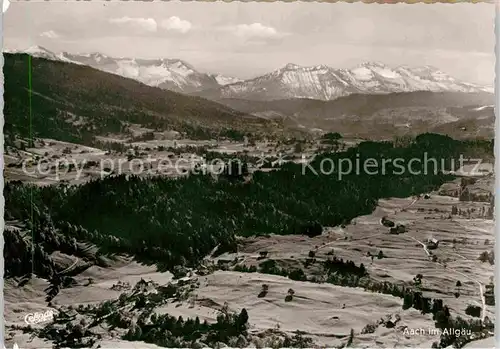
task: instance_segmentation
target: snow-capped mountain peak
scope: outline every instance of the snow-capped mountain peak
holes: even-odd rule
[[[190,64],[180,59],[164,58],[151,59],[135,58],[116,58],[110,57],[100,54],[92,54],[89,56],[73,55],[72,59],[95,68],[137,80],[148,85],[185,93],[191,93],[203,90],[218,88],[227,84],[241,81],[237,79],[204,73],[197,70]]]
[[[26,49],[24,52],[28,54],[40,54],[53,55],[53,53],[43,47],[36,45],[35,45]]]
[[[44,58],[50,60],[58,61],[62,61],[70,63],[79,64],[78,62],[73,61],[67,57],[64,52],[56,54],[41,46],[35,45],[23,50],[4,50],[4,52],[9,53],[24,53],[28,54],[33,57]]]
[[[219,74],[212,75],[214,74],[211,75],[215,78],[215,79],[219,85],[223,86],[232,84],[242,82],[243,80],[233,77],[229,77]]]
[[[185,93],[190,93],[207,89],[214,89],[228,84],[240,82],[241,80],[234,78],[217,75],[203,73],[198,71],[190,64],[180,59],[162,58],[152,59],[130,58],[124,57],[118,58],[108,56],[99,52],[94,52],[79,54],[74,54],[63,52],[56,54],[42,47],[34,46],[22,51],[35,57],[40,57],[52,60],[57,60],[90,66],[100,70],[130,78],[137,80],[147,85],[159,87]]]
[[[18,53],[22,52],[30,55],[34,57],[47,58],[45,59],[55,60],[59,60],[58,56],[52,52],[45,48],[37,45],[35,45],[21,51],[14,51],[12,52]]]
[[[440,70],[431,66],[414,67],[402,66],[394,68],[379,62],[364,62],[350,69],[337,69],[324,65],[305,67],[290,63],[272,72],[253,79],[221,87],[217,96],[211,92],[204,95],[209,98],[231,98],[265,100],[297,98],[304,98],[329,100],[355,93],[368,94],[379,94],[399,92],[425,91],[440,92],[491,92],[491,88],[460,81],[452,77]]]

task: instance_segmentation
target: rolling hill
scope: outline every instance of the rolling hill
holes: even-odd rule
[[[156,129],[181,131],[194,136],[201,133],[234,130],[241,132],[262,132],[276,128],[276,124],[255,116],[234,110],[226,106],[198,97],[188,96],[162,89],[148,86],[134,80],[101,71],[87,66],[42,58],[32,58],[32,92],[30,98],[29,89],[29,56],[25,54],[4,54],[5,98],[5,130],[7,137],[11,134],[52,138],[72,142],[91,142],[94,136],[112,133],[123,132],[125,124],[132,123]]]
[[[234,109],[259,116],[277,120],[283,120],[288,126],[310,129],[316,128],[326,131],[335,131],[345,134],[377,139],[390,137],[394,134],[416,134],[424,132],[435,132],[449,135],[460,138],[476,137],[483,138],[491,138],[494,134],[494,111],[492,107],[494,96],[488,93],[474,93],[417,91],[412,92],[385,94],[354,94],[331,101],[324,101],[308,99],[294,99],[267,101],[252,101],[240,99],[221,98],[220,102]]]

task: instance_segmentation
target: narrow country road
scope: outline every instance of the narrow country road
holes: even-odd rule
[[[452,268],[446,267],[443,263],[439,262],[435,262],[438,264],[442,266],[448,270],[450,270],[478,284],[480,297],[482,306],[482,314],[481,319],[484,323],[484,321],[486,314],[486,302],[485,304],[483,285],[476,279],[472,278],[469,276],[463,273]],[[430,258],[431,254],[428,249],[426,244],[420,241],[413,237],[409,236],[412,239],[421,244],[427,256]],[[420,198],[418,196],[411,204],[401,210],[401,211],[410,207],[416,203]],[[458,255],[464,259],[468,259],[462,256],[457,253],[457,255]]]
[[[79,259],[78,257],[75,257],[75,260],[72,265],[68,267],[62,271],[57,274],[63,274],[70,270],[78,263]]]
[[[446,267],[443,263],[439,262],[435,262],[448,270],[450,270],[458,274],[469,280],[470,280],[478,284],[479,288],[479,292],[482,306],[482,313],[481,320],[484,321],[486,314],[486,302],[485,304],[483,285],[476,279],[472,278],[469,276],[461,272],[449,267]],[[429,255],[430,257],[430,253],[428,250],[426,245],[422,242],[413,237],[409,237],[412,239],[416,241],[422,245],[424,250],[428,257]]]

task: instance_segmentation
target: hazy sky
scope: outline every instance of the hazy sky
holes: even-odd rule
[[[494,4],[405,4],[391,5],[334,3],[261,3],[137,2],[47,2],[12,2],[4,18],[4,44],[7,49],[24,49],[32,45],[39,45],[56,52],[63,51],[84,53],[97,51],[111,56],[145,58],[159,57],[184,59],[201,71],[217,72],[242,78],[253,77],[278,68],[288,63],[303,65],[325,64],[339,68],[350,68],[364,61],[380,61],[390,66],[407,65],[432,65],[460,79],[471,82],[492,85],[494,81]]]

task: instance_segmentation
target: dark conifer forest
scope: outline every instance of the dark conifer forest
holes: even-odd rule
[[[94,243],[101,249],[100,253],[125,253],[167,269],[177,265],[193,266],[217,246],[219,251],[233,251],[237,248],[235,237],[265,234],[309,234],[312,228],[321,231],[321,227],[347,224],[355,217],[370,213],[375,207],[378,199],[389,197],[407,197],[435,189],[452,177],[441,172],[442,168],[435,169],[431,164],[424,167],[424,161],[412,167],[412,174],[387,164],[384,174],[371,175],[362,169],[339,177],[336,170],[327,175],[319,173],[321,161],[330,157],[336,165],[340,159],[350,159],[353,165],[358,157],[363,164],[364,159],[373,158],[382,164],[382,159],[403,159],[406,165],[410,159],[436,158],[441,159],[448,168],[452,165],[451,158],[457,167],[459,155],[471,150],[471,144],[435,134],[423,134],[406,147],[396,147],[392,142],[365,142],[342,153],[327,153],[317,156],[311,165],[319,175],[299,164],[287,163],[275,172],[254,172],[250,181],[240,181],[222,176],[216,179],[209,175],[192,175],[179,179],[161,177],[143,178],[122,175],[109,177],[78,186],[64,185],[39,187],[20,183],[8,183],[5,188],[6,220],[22,220],[33,232],[35,244],[52,231],[68,240]],[[6,243],[17,244],[19,264],[31,266],[31,255],[18,239],[6,239]],[[472,146],[486,152],[493,150],[491,142],[475,142]],[[38,254],[43,255],[50,244],[39,243]],[[6,274],[19,274],[12,267],[8,262]]]

